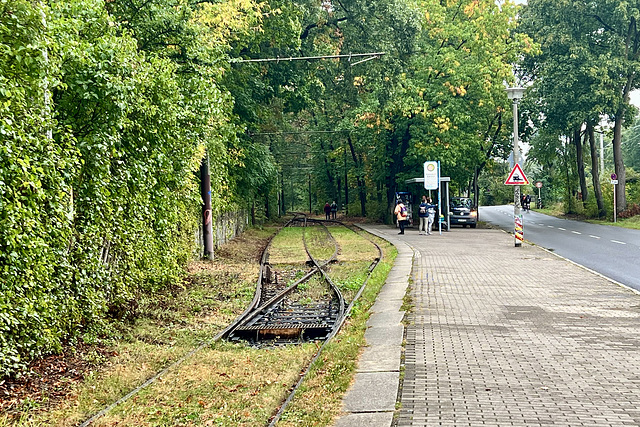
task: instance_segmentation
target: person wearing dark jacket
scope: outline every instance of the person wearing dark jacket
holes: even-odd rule
[[[436,206],[432,204],[431,199],[423,195],[421,204],[419,206],[419,217],[420,221],[419,228],[419,235],[423,230],[425,235],[431,234],[431,231],[434,220],[435,208]]]
[[[331,211],[331,207],[329,203],[327,201],[324,207],[325,219],[328,220],[330,219]]]

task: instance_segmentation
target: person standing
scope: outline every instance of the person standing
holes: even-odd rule
[[[427,224],[429,216],[428,209],[429,205],[428,205],[426,196],[422,196],[422,201],[419,206],[419,234],[430,234],[430,229],[427,229]]]
[[[327,202],[326,202],[324,207],[325,219],[328,220],[330,219],[331,211],[331,207],[329,203]]]
[[[400,228],[400,232],[397,234],[404,234],[404,230],[406,222],[407,214],[407,210],[405,206],[402,202],[401,200],[398,200],[396,206],[394,210],[394,214],[396,215],[397,221]]]
[[[426,198],[427,204],[427,210],[428,214],[427,225],[427,234],[430,235],[431,233],[435,218],[436,209],[436,205],[433,204],[431,198]]]
[[[335,201],[334,200],[330,206],[331,217],[332,219],[336,219],[337,211],[337,205]]]

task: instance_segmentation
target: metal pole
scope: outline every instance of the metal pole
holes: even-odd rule
[[[514,157],[514,165],[519,163],[519,155],[518,132],[518,105],[519,99],[514,97],[513,102],[513,141],[514,147],[513,151]],[[518,237],[516,222],[521,218],[520,191],[520,186],[516,185],[514,188],[514,241],[515,247],[520,247],[521,243]]]
[[[450,211],[450,181],[447,181],[446,186],[446,201],[445,206],[447,210],[447,231],[451,231]]]
[[[441,171],[440,166],[440,162],[439,160],[437,164],[438,172],[438,213],[439,235],[442,235],[442,223],[441,219],[442,211],[442,193],[441,195],[442,190]]]
[[[347,166],[346,145],[345,143],[344,150],[344,175],[345,197],[345,216],[348,216],[348,202],[349,204],[348,195],[348,185]]]
[[[202,160],[200,169],[201,181],[201,194],[203,202],[202,210],[203,220],[203,239],[204,249],[203,258],[208,259],[213,259],[214,254],[213,245],[212,218],[211,195],[211,190],[209,168],[209,159],[208,155]]]
[[[616,223],[617,221],[617,209],[616,190],[616,184],[613,184],[613,208],[614,206],[613,213],[613,222]]]
[[[604,171],[604,129],[602,129],[602,131],[600,134],[600,171]]]
[[[309,212],[311,215],[312,211],[312,205],[311,186],[311,176],[312,175],[308,174],[308,184],[309,202]]]

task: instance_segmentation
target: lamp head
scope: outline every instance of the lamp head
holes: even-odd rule
[[[509,87],[511,88],[506,88],[508,99],[513,100],[517,100],[522,98],[526,89],[522,87]]]

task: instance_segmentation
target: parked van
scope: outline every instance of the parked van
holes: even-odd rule
[[[450,221],[451,225],[461,225],[464,227],[468,226],[475,229],[477,225],[477,208],[473,204],[472,199],[464,197],[452,197],[450,200],[450,207],[449,211],[450,215]]]

